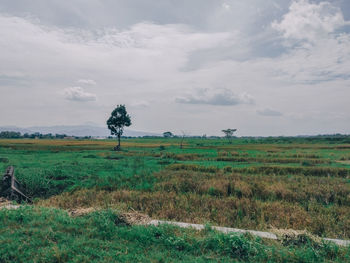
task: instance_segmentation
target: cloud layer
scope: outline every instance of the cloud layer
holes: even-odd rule
[[[176,98],[176,102],[180,103],[191,104],[205,104],[219,106],[231,106],[241,104],[253,104],[254,102],[253,97],[246,93],[238,94],[233,93],[230,89],[220,89],[210,90],[202,89],[197,91],[195,95],[189,95],[185,97]]]
[[[91,85],[95,85],[97,84],[94,80],[88,79],[79,79],[77,82],[77,83],[82,84]]]
[[[349,116],[345,113],[350,111],[348,100],[350,96],[350,38],[349,29],[350,5],[343,1],[270,0],[228,1],[195,0],[178,3],[168,0],[161,3],[146,0],[126,1],[90,1],[84,4],[79,0],[66,2],[55,0],[30,3],[21,0],[0,4],[0,125],[18,125],[18,121],[27,126],[40,125],[71,124],[88,121],[104,124],[108,115],[117,104],[125,104],[132,115],[134,129],[155,132],[188,130],[193,134],[219,134],[228,122],[239,128],[240,135],[262,135],[335,132],[350,132]],[[273,119],[264,116],[279,116],[278,123]],[[14,108],[10,115],[7,108]]]

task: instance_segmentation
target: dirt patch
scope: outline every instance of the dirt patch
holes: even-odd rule
[[[151,220],[151,219],[148,215],[137,212],[129,212],[127,213],[122,213],[119,215],[120,219],[126,223],[128,225],[147,225]],[[90,208],[77,208],[68,210],[68,212],[70,216],[75,217],[83,216],[90,213],[97,211],[99,209],[92,207],[88,207]]]

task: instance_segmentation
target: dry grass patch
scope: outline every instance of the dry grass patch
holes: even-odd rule
[[[73,217],[83,216],[87,214],[91,213],[97,210],[96,208],[90,207],[88,208],[77,208],[68,210],[69,215]]]
[[[305,230],[282,229],[274,229],[276,228],[269,230],[273,233],[276,234],[276,235],[278,239],[282,244],[286,246],[293,245],[304,245],[310,243],[314,245],[320,245],[322,244],[322,240],[320,237],[313,235],[307,231]]]
[[[132,225],[147,225],[151,220],[151,219],[148,215],[141,213],[134,211],[136,212],[131,212],[123,213],[120,215],[121,219],[123,219],[127,224]]]
[[[6,198],[0,197],[0,207],[3,207],[11,204],[11,201],[7,200]]]
[[[130,225],[146,225],[152,220],[148,215],[135,211],[131,212],[122,212],[118,213],[120,220],[122,220],[125,224]],[[89,208],[79,208],[69,209],[68,212],[70,216],[75,217],[83,216],[94,212],[97,211],[101,210],[101,208],[91,207],[87,207]]]
[[[115,146],[117,142],[113,140],[87,140],[65,139],[37,139],[39,140],[33,139],[0,139],[0,145],[16,145],[31,146],[29,145],[38,146],[94,146],[97,150],[101,147],[105,148],[106,147],[111,147]],[[149,148],[153,148],[161,146],[159,145],[167,146],[171,146],[173,143],[151,143],[146,141],[144,142],[130,142],[125,139],[122,143],[122,147],[132,147]]]

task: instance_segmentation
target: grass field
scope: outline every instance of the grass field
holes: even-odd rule
[[[130,211],[134,210],[145,213],[153,218],[258,230],[268,230],[272,228],[289,228],[297,230],[307,230],[313,234],[324,237],[350,239],[350,141],[289,139],[283,140],[262,139],[258,140],[236,139],[232,145],[222,139],[186,139],[183,150],[179,146],[179,139],[130,139],[122,141],[123,150],[119,152],[111,151],[116,141],[106,140],[0,140],[0,168],[3,172],[8,165],[15,165],[17,179],[23,183],[27,194],[33,198],[37,206],[64,209],[83,207],[99,207],[107,210]],[[106,257],[95,257],[95,251],[90,254],[81,253],[81,259],[107,260],[115,249],[126,250],[125,242],[130,245],[129,251],[149,251],[138,261],[165,258],[166,254],[184,261],[193,262],[194,257],[199,262],[238,260],[269,262],[310,262],[333,261],[344,262],[349,259],[349,250],[340,250],[334,255],[334,248],[324,248],[316,249],[310,245],[303,247],[283,247],[247,237],[238,238],[242,244],[248,244],[256,252],[242,256],[228,252],[225,244],[220,248],[209,245],[211,238],[222,240],[229,238],[215,233],[198,234],[174,228],[161,229],[140,227],[116,227],[112,235],[123,236],[116,244],[105,238],[96,225],[97,215],[71,220],[60,210],[27,208],[21,213],[25,219],[32,215],[34,221],[26,219],[20,224],[16,218],[17,211],[1,212],[1,219],[8,226],[15,226],[16,243],[27,230],[26,223],[31,230],[45,221],[42,216],[46,214],[62,235],[68,231],[67,241],[77,235],[90,244],[92,252],[101,238]],[[155,235],[154,231],[164,231],[166,237],[184,240],[186,250],[170,249],[165,240],[148,241],[140,248],[136,248],[138,240],[135,236]],[[55,240],[58,251],[67,251],[61,262],[67,261],[75,250],[70,247],[62,248],[57,244],[64,240],[60,237]],[[41,252],[53,258],[54,243],[44,245],[38,241],[37,246],[44,246],[49,250]],[[86,233],[80,233],[79,227],[91,229]],[[10,237],[8,230],[1,230],[2,235]],[[33,230],[39,236],[47,234]],[[56,212],[59,216],[57,220],[52,216]],[[129,257],[121,255],[125,262]],[[295,260],[287,261],[288,255]],[[324,249],[330,249],[329,256]],[[1,239],[0,244],[8,244]]]

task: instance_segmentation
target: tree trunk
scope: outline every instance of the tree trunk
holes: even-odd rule
[[[181,140],[180,147],[180,149],[183,149],[183,147],[184,135]]]
[[[119,151],[121,149],[120,144],[120,137],[121,137],[118,133],[117,138],[118,136],[118,144],[114,149],[115,151]]]

